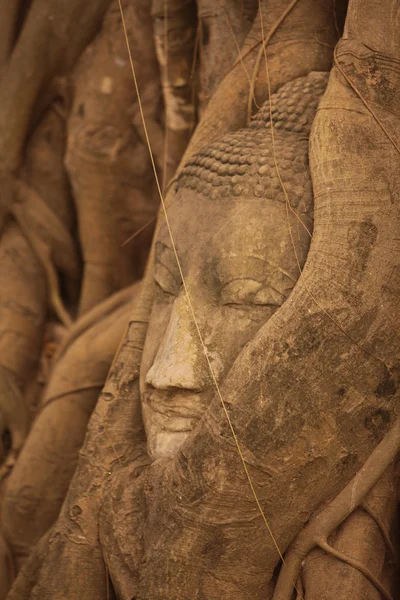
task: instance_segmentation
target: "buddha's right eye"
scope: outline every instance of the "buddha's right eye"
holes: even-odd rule
[[[221,293],[221,301],[223,305],[232,306],[244,306],[252,304],[252,300],[257,292],[262,288],[262,284],[251,279],[244,279],[236,279],[225,285]]]
[[[156,283],[163,292],[172,296],[177,296],[179,292],[181,286],[180,281],[165,265],[160,262],[156,262],[155,267],[155,271],[154,278]]]
[[[285,299],[285,295],[272,287],[266,282],[261,282],[248,278],[239,278],[225,285],[221,292],[221,303],[226,306],[239,307],[250,307],[253,309],[256,307],[279,307]]]

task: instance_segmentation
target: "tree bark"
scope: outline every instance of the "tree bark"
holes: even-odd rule
[[[3,77],[0,90],[0,163],[5,170],[15,171],[21,162],[21,154],[28,130],[36,109],[36,119],[40,113],[38,109],[43,110],[43,98],[48,99],[49,86],[56,75],[68,72],[88,42],[96,32],[110,0],[86,2],[83,7],[78,0],[58,2],[56,6],[44,0],[35,0]]]
[[[154,37],[158,60],[160,67],[162,87],[166,112],[165,119],[164,156],[162,189],[165,190],[167,183],[175,172],[184,151],[196,125],[196,94],[197,70],[196,66],[198,50],[196,8],[196,3],[192,0],[185,2],[181,0],[153,0],[152,11],[154,22]]]
[[[329,0],[316,3],[312,0],[290,3],[285,0],[274,0],[266,4],[262,4],[243,46],[241,53],[221,82],[209,103],[205,112],[182,160],[181,167],[187,162],[190,156],[226,133],[245,127],[248,122],[248,103],[252,78],[256,77],[255,97],[258,107],[268,98],[268,90],[264,60],[260,64],[255,72],[259,55],[263,58],[262,44],[267,40],[266,50],[268,57],[270,76],[270,94],[274,93],[284,83],[313,71],[328,71],[331,65],[333,48],[338,36],[332,20],[333,2]],[[288,10],[293,3],[293,9]]]
[[[96,308],[97,313],[102,309],[103,314],[84,330],[78,320],[75,329],[59,355],[39,410],[16,466],[6,484],[1,515],[2,533],[16,561],[16,571],[23,564],[33,547],[54,523],[58,515],[76,466],[79,451],[83,443],[89,419],[105,381],[114,354],[126,327],[128,320],[132,298],[137,291],[137,287],[133,286],[109,299]]]
[[[32,552],[9,595],[9,600],[84,600],[116,598],[143,600],[232,597],[245,600],[272,598],[280,560],[310,519],[312,524],[351,481],[398,417],[399,368],[396,358],[400,342],[398,296],[400,264],[397,250],[400,215],[395,193],[400,183],[399,48],[397,25],[400,14],[400,0],[351,0],[342,39],[338,44],[326,94],[319,107],[310,142],[310,161],[315,203],[314,233],[305,268],[288,300],[243,349],[203,419],[175,457],[150,464],[141,414],[138,378],[142,351],[153,298],[153,254],[149,260],[140,295],[134,306],[128,329],[91,419],[78,465],[57,522]],[[216,89],[186,150],[178,172],[192,155],[226,133],[246,126],[250,113],[284,83],[314,70],[329,70],[341,18],[334,20],[335,1],[271,2],[260,7],[247,36],[248,22],[235,36],[245,40],[239,59],[232,65],[232,54],[211,65],[213,51],[224,41],[216,38],[227,14],[235,34],[236,4],[215,8],[218,18],[209,28],[208,58],[202,67],[204,91]],[[347,518],[330,540],[334,548],[350,554],[359,540],[355,554],[387,588],[394,587],[394,573],[380,555],[370,552],[371,541],[382,549],[396,527],[393,468],[389,468],[362,506]],[[313,550],[302,574],[303,595],[309,599],[353,594],[373,600],[378,597],[371,584],[332,557],[320,558],[320,550]],[[78,198],[79,165],[70,146],[69,169],[76,172],[75,191]],[[169,65],[188,74],[189,61],[179,64],[180,49]],[[171,183],[166,199],[168,207],[175,200],[176,186]],[[206,22],[208,3],[198,2],[200,19]],[[165,82],[173,71],[165,70],[159,47],[159,61]],[[109,292],[108,287],[86,305],[94,304]],[[351,571],[351,587],[339,583]],[[90,239],[89,218],[81,239]],[[162,154],[156,141],[156,162],[160,166]],[[249,23],[257,7],[249,2]],[[264,48],[268,58],[269,80],[266,74]],[[380,498],[382,493],[390,495],[385,505]]]
[[[396,415],[398,369],[393,361],[399,343],[397,291],[398,256],[395,252],[399,215],[393,193],[400,174],[397,149],[335,66],[314,125],[311,142],[311,163],[315,200],[315,230],[306,266],[290,298],[239,356],[221,392],[262,507],[281,553],[286,549],[301,525],[321,503],[326,502],[349,480],[387,430]],[[163,464],[154,464],[145,472],[147,516],[144,540],[146,561],[142,566],[137,598],[194,597],[199,593],[213,599],[229,592],[242,599],[267,595],[268,583],[279,560],[277,549],[259,514],[219,400],[214,401],[203,422],[175,459]],[[399,89],[398,73],[385,66],[395,62],[393,22],[386,17],[399,9],[398,3],[370,4],[367,13],[371,23],[388,29],[375,53],[361,45],[365,35],[353,26],[362,17],[359,3],[350,5],[346,33],[338,49],[338,61],[346,60],[346,74],[363,86],[386,129],[394,135],[399,131],[398,115],[391,96],[365,78],[369,66],[384,77],[389,89]]]
[[[98,36],[83,54],[74,71],[74,98],[68,123],[68,145],[66,153],[66,164],[74,193],[84,265],[83,279],[78,315],[82,315],[111,294],[130,284],[142,275],[153,228],[149,226],[136,240],[124,245],[129,238],[155,217],[159,200],[146,141],[143,140],[142,125],[138,120],[139,110],[118,5],[113,3],[108,11]],[[154,48],[147,44],[152,35],[152,25],[149,2],[143,1],[132,3],[124,1],[126,24],[138,80],[143,97],[146,121],[151,124],[150,141],[158,158],[163,150],[163,136],[159,115],[161,105],[158,67]],[[162,159],[157,161],[162,168]]]

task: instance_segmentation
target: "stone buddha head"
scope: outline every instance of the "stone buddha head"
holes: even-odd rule
[[[195,318],[195,323],[174,253],[167,224],[163,222],[159,229],[155,246],[154,284],[156,289],[141,366],[142,413],[148,440],[148,453],[154,459],[173,456],[202,417],[215,392],[215,385],[204,353],[206,349],[216,380],[222,382],[240,351],[286,299],[298,278],[309,247],[312,222],[312,193],[308,165],[308,134],[317,103],[310,111],[300,111],[301,127],[293,119],[290,126],[298,128],[295,132],[276,127],[274,158],[267,115],[247,129],[227,136],[205,149],[187,164],[180,177],[174,201],[168,210],[169,222]],[[280,180],[276,171],[275,158],[280,166]]]

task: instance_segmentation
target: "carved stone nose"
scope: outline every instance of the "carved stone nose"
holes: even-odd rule
[[[158,389],[180,388],[195,391],[201,391],[209,384],[210,379],[204,354],[197,332],[193,323],[185,296],[180,296],[175,300],[168,326],[153,364],[146,376],[146,383]]]

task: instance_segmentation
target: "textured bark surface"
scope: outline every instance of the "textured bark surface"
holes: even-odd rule
[[[0,147],[1,167],[14,171],[20,164],[22,149],[32,117],[36,116],[39,108],[43,109],[43,98],[49,100],[49,87],[53,77],[69,70],[90,40],[95,34],[110,0],[106,0],[87,2],[83,8],[79,1],[61,1],[55,6],[45,0],[35,0],[20,37],[2,78],[0,93]]]
[[[2,500],[0,570],[0,591],[3,598],[32,546],[56,519],[75,467],[88,422],[128,318],[129,306],[120,308],[121,300],[97,304],[114,291],[137,279],[144,265],[156,208],[155,186],[143,134],[138,125],[138,112],[118,7],[112,6],[105,17],[103,31],[98,31],[109,3],[90,3],[83,8],[73,3],[35,1],[28,12],[30,2],[24,2],[16,23],[16,43],[0,76],[1,180],[1,220],[0,265],[2,288],[0,295],[1,385],[0,411]],[[139,67],[139,79],[146,104],[145,117],[154,121],[152,144],[158,142],[161,166],[163,145],[160,85],[151,27],[150,5],[137,2],[126,8]],[[95,145],[80,157],[80,169],[72,169],[69,150],[75,141],[76,131],[88,122],[100,134]],[[86,269],[82,269],[82,258],[98,259],[98,277],[92,278],[93,288],[88,291]],[[122,249],[122,244],[144,224],[148,229]],[[19,455],[33,418],[36,417],[24,454]],[[88,197],[94,190],[100,189],[101,207]],[[81,102],[87,102],[87,122],[78,111]],[[74,324],[77,314],[90,308],[95,307]],[[71,68],[86,47],[84,53],[71,77]],[[99,62],[88,69],[93,52]],[[95,47],[86,46],[97,33]],[[121,297],[126,304],[128,296],[123,290]],[[77,222],[84,236],[79,240]]]
[[[11,600],[78,600],[237,599],[374,600],[395,598],[398,591],[398,465],[392,460],[399,448],[399,227],[400,145],[398,0],[318,0],[121,1],[143,113],[136,95],[118,1],[86,4],[33,0],[29,13],[24,2],[17,18],[11,9],[1,26],[6,34],[0,45],[0,282],[0,428],[2,451],[0,598]],[[166,458],[154,459],[143,382],[171,401],[169,418],[178,402],[188,409],[190,394],[207,397],[203,410]],[[131,284],[143,271],[158,201],[155,173],[166,196],[168,222],[161,210],[140,291],[130,305]],[[243,282],[228,295],[218,271],[220,255],[225,259],[244,255],[234,275]],[[254,252],[268,256],[267,292],[257,286],[250,265]],[[172,260],[162,263],[168,243]],[[22,94],[23,73],[31,73]]]
[[[102,311],[91,326],[82,327],[77,336],[75,331],[65,343],[57,358],[57,362],[46,389],[39,411],[15,468],[7,482],[2,507],[1,521],[3,525],[2,532],[16,560],[16,568],[20,567],[32,548],[47,531],[57,517],[76,466],[79,451],[83,443],[88,421],[104,383],[115,352],[127,325],[132,298],[137,291],[136,286],[116,295],[97,307],[97,312]],[[74,330],[81,328],[79,319]]]
[[[74,72],[74,98],[68,123],[68,144],[66,162],[75,198],[84,264],[83,279],[79,310],[80,316],[112,293],[131,283],[141,275],[152,231],[151,226],[128,245],[120,247],[133,234],[155,216],[158,200],[153,171],[142,132],[137,101],[118,6],[113,3],[106,15],[101,32],[83,54]],[[138,81],[146,108],[146,120],[152,125],[150,139],[162,167],[161,155],[163,147],[161,124],[158,120],[160,107],[160,88],[157,63],[154,48],[147,46],[152,34],[150,10],[147,2],[136,2],[134,10],[128,1],[124,3],[130,43],[138,71]]]
[[[332,17],[334,3],[330,0],[326,0],[316,3],[312,0],[299,2],[287,13],[289,3],[282,0],[273,0],[272,2],[262,3],[249,33],[242,47],[240,57],[236,58],[228,73],[218,72],[218,78],[221,82],[211,100],[198,128],[189,145],[181,165],[185,164],[189,157],[200,150],[204,146],[228,132],[238,130],[248,123],[248,103],[252,79],[256,78],[255,98],[259,107],[269,97],[264,60],[257,66],[259,57],[263,58],[262,44],[268,38],[266,49],[269,64],[271,93],[275,92],[284,83],[313,71],[328,71],[332,61],[332,50],[338,36]]]
[[[334,534],[331,543],[335,549],[354,559],[358,560],[371,571],[395,597],[399,587],[398,572],[396,568],[396,557],[398,553],[398,511],[397,496],[394,483],[397,479],[393,469],[389,469],[365,500],[362,508],[356,510],[338,529]],[[360,571],[333,556],[326,555],[322,550],[316,549],[311,552],[304,566],[303,583],[309,600],[324,598],[329,599],[350,597],[363,598],[370,600],[378,600],[382,597],[379,591]],[[385,537],[384,532],[390,537]]]
[[[192,0],[184,2],[180,0],[153,0],[152,13],[154,24],[154,36],[158,60],[161,72],[161,79],[166,110],[165,119],[165,136],[163,178],[163,189],[174,174],[196,124],[196,109],[197,57],[199,40],[196,13],[196,3]]]

